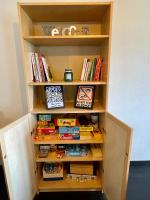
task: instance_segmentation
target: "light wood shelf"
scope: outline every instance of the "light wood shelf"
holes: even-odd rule
[[[42,114],[49,113],[53,114],[64,113],[104,113],[105,111],[105,110],[104,106],[99,103],[101,102],[94,102],[93,109],[86,109],[74,108],[74,102],[65,102],[65,106],[64,108],[52,109],[47,109],[45,105],[41,104],[39,106],[39,104],[35,106],[33,110],[30,112],[33,114],[37,114],[44,113]]]
[[[25,40],[37,46],[42,46],[40,45],[49,46],[87,46],[91,45],[93,46],[101,44],[104,41],[108,39],[109,39],[109,35],[83,35],[79,36],[75,35],[77,36],[28,36],[24,37],[24,41]]]
[[[49,153],[47,158],[39,158],[38,154],[36,157],[36,162],[67,162],[82,161],[102,161],[103,157],[101,150],[100,148],[99,153],[100,154],[99,157],[94,157],[91,152],[90,149],[87,156],[65,156],[62,158],[57,158],[56,156],[56,152],[51,152]]]
[[[103,139],[103,135],[100,136],[102,137],[98,140],[93,138],[88,140],[63,140],[59,139],[59,137],[57,133],[56,135],[55,135],[51,137],[47,140],[35,140],[33,137],[33,143],[37,145],[42,144],[102,144],[104,142]]]
[[[84,182],[80,182],[75,180],[72,180],[64,178],[64,180],[56,181],[45,181],[41,178],[40,178],[38,186],[38,191],[41,192],[53,192],[76,191],[101,191],[102,187],[101,181],[99,173],[97,175],[97,179],[95,180],[88,181]]]
[[[31,82],[27,83],[27,85],[32,86],[38,86],[53,85],[68,85],[66,86],[73,85],[105,85],[108,83],[105,81],[75,81],[71,82],[59,81],[53,81],[49,82]]]

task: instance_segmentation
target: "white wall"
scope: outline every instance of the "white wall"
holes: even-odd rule
[[[149,75],[150,71],[150,28],[149,24],[150,14],[149,10],[150,6],[150,0],[114,0],[112,43],[111,58],[110,79],[109,102],[109,112],[111,112],[134,128],[134,132],[132,154],[132,160],[150,160],[150,131],[149,126],[150,112],[150,108],[149,104],[150,100],[150,95],[149,91],[150,81]],[[0,127],[14,120],[27,112],[26,105],[25,91],[23,83],[22,60],[20,49],[17,8],[16,4],[17,0],[0,0],[0,61],[0,81],[1,79],[0,88]]]
[[[114,7],[112,42],[111,60],[110,77],[109,104],[109,111],[111,112],[127,123],[133,128],[134,132],[133,138],[132,159],[135,160],[150,160],[150,93],[149,91],[150,87],[150,25],[149,21],[150,17],[150,0],[117,0]]]

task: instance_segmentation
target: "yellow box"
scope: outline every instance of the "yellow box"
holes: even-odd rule
[[[93,126],[88,126],[80,125],[79,129],[80,127],[80,131],[93,131]]]
[[[70,173],[75,174],[82,174],[93,175],[93,167],[94,169],[93,164],[92,162],[88,162],[84,163],[80,162],[81,163],[70,163]]]

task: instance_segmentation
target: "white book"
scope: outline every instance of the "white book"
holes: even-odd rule
[[[42,80],[40,68],[39,64],[38,53],[35,53],[35,60],[37,69],[38,77],[38,81],[41,82],[42,82]]]
[[[51,81],[50,76],[49,78],[48,66],[45,58],[43,57],[42,56],[42,60],[45,73],[48,81]]]
[[[33,62],[34,58],[34,53],[33,52],[29,52],[29,79],[30,81],[33,80],[33,77],[36,77],[36,72],[34,72]]]
[[[86,70],[84,78],[84,81],[87,81],[88,80],[88,76],[90,69],[91,62],[88,60],[86,64]]]
[[[84,76],[86,68],[87,58],[84,58],[82,70],[81,77],[81,81],[84,81]]]

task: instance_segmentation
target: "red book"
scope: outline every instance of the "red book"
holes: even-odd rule
[[[100,70],[101,63],[101,59],[99,58],[97,58],[96,68],[95,71],[94,80],[97,81],[99,80]]]

